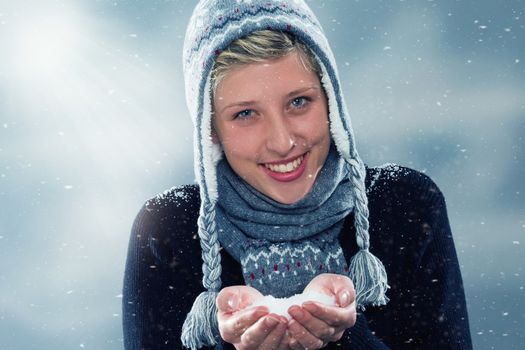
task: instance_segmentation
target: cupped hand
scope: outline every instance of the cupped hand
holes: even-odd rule
[[[282,350],[289,349],[288,345],[290,341],[286,333],[287,325],[287,320],[285,317],[270,313],[267,307],[263,306],[252,307],[251,305],[257,300],[263,297],[256,289],[248,286],[233,286],[222,289],[218,295],[216,302],[218,309],[218,324],[221,337],[226,341],[234,345],[236,349],[275,349]]]
[[[289,346],[293,349],[318,349],[324,347],[330,342],[338,341],[342,336],[345,330],[353,326],[356,321],[356,312],[355,291],[352,281],[346,276],[334,274],[322,274],[315,277],[307,286],[302,293],[313,291],[335,297],[336,305],[326,305],[318,302],[310,301],[304,303],[300,306],[296,305],[290,307],[288,311],[292,318],[288,325],[288,330],[290,334],[290,339]]]

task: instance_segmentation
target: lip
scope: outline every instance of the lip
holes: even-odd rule
[[[285,164],[289,163],[302,156],[304,156],[309,152],[306,152],[306,153],[291,157],[287,159],[273,162],[266,162],[263,164],[267,164],[276,165]]]
[[[260,165],[264,172],[268,175],[273,179],[282,182],[288,182],[293,181],[300,177],[304,173],[309,157],[309,152],[306,152],[303,156],[303,160],[299,167],[294,170],[290,172],[284,173],[280,173],[272,171],[264,166],[265,165]],[[277,165],[282,164],[286,164],[296,159],[302,155],[298,155],[300,156],[290,158],[282,161],[273,162],[265,163],[268,164]]]

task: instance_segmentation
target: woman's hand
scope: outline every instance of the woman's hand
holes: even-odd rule
[[[218,308],[218,321],[219,329],[222,339],[234,345],[236,349],[277,349],[281,350],[289,349],[288,344],[290,340],[286,334],[287,324],[287,318],[274,314],[270,314],[268,308],[264,306],[251,307],[252,304],[263,296],[256,289],[246,286],[233,286],[222,289],[218,295],[216,301]]]
[[[322,274],[315,277],[305,288],[304,292],[313,291],[336,297],[336,305],[330,306],[320,303],[311,301],[303,303],[302,307],[296,305],[289,307],[288,312],[293,318],[288,325],[288,329],[290,337],[289,347],[293,349],[318,349],[324,347],[330,342],[338,341],[342,336],[345,330],[353,326],[356,321],[356,312],[355,291],[352,281],[346,276],[334,274]]]

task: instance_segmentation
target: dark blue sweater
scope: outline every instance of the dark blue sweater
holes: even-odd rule
[[[442,193],[429,177],[413,170],[393,165],[367,169],[366,187],[369,199],[371,251],[384,263],[388,275],[390,303],[382,307],[369,307],[358,315],[356,326],[346,331],[340,342],[328,344],[327,348],[352,349],[472,349],[462,280]],[[182,324],[197,295],[203,291],[200,248],[197,233],[197,221],[200,203],[198,186],[190,185],[171,189],[146,202],[136,218],[132,229],[124,278],[123,301],[124,342],[126,349],[182,349],[180,338]],[[223,286],[244,284],[240,266],[225,250],[221,250]],[[353,215],[348,215],[339,238],[347,261],[357,250],[353,221]]]

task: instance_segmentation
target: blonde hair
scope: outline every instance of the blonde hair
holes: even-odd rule
[[[252,33],[245,37],[237,39],[231,43],[228,47],[217,56],[211,73],[212,83],[212,93],[214,94],[218,85],[221,81],[232,68],[247,64],[258,63],[269,60],[281,58],[292,52],[296,52],[301,63],[306,70],[316,73],[319,78],[321,78],[321,69],[315,57],[308,47],[303,43],[299,41],[291,34],[286,32],[267,30],[260,30]]]

